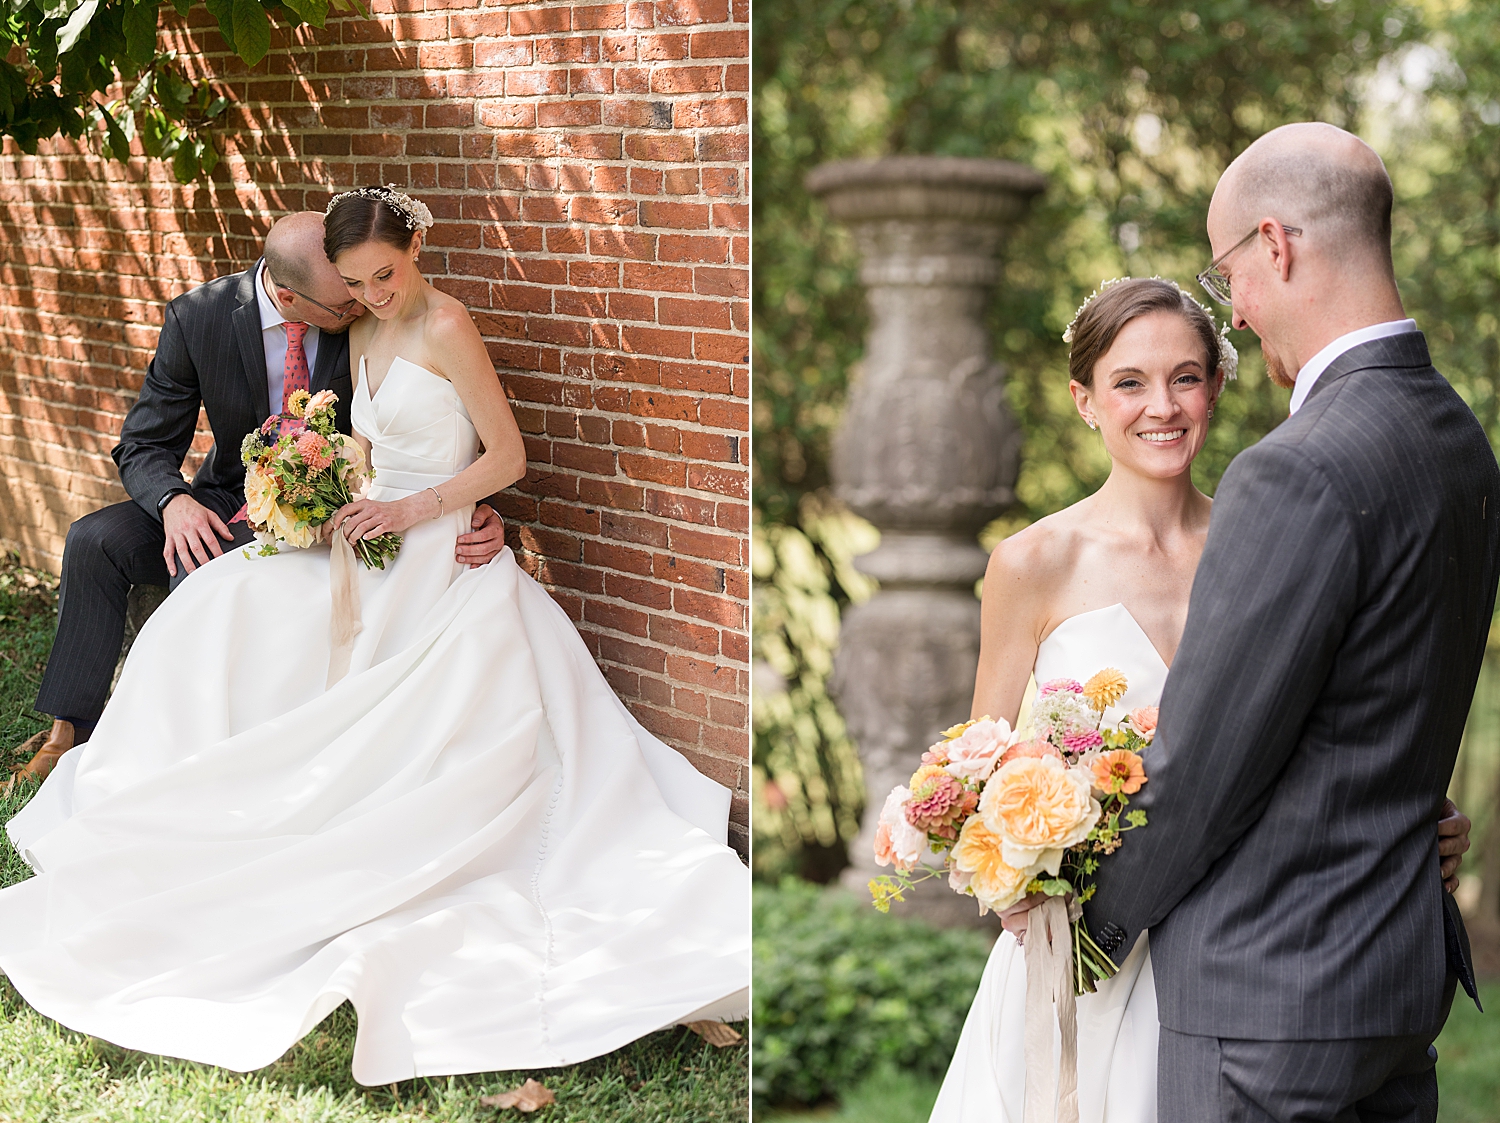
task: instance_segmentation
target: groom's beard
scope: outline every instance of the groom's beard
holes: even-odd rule
[[[1262,352],[1267,374],[1273,384],[1281,388],[1290,389],[1295,386],[1296,378],[1295,374],[1289,374],[1279,358],[1262,342]]]

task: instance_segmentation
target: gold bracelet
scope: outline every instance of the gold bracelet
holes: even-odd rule
[[[437,499],[439,504],[439,514],[434,517],[434,521],[442,517],[444,512],[442,497],[435,487],[430,487],[426,489],[432,491],[434,495]]]

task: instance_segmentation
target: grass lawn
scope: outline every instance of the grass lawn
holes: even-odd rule
[[[109,1123],[215,1120],[237,1123],[369,1123],[404,1120],[456,1123],[523,1118],[518,1111],[483,1107],[479,1097],[507,1090],[534,1076],[554,1092],[558,1103],[525,1117],[562,1123],[738,1123],[749,1117],[748,1051],[744,1043],[718,1050],[684,1028],[659,1032],[596,1060],[565,1068],[413,1080],[382,1088],[362,1088],[350,1076],[356,1018],[347,1002],[273,1065],[249,1075],[131,1051],[66,1029],[33,1011],[0,975],[0,1123],[59,1123],[69,1120]],[[0,556],[0,776],[8,775],[9,749],[51,722],[30,710],[55,628],[55,582]],[[0,886],[11,885],[31,874],[0,832]],[[29,788],[0,799],[0,824],[9,819],[31,794]]]

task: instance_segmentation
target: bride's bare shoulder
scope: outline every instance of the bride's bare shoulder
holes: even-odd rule
[[[1086,537],[1086,524],[1078,505],[1078,504],[1043,518],[1001,541],[992,551],[986,572],[985,589],[987,594],[993,588],[1007,596],[1030,600],[1045,600],[1068,580],[1073,572]]]
[[[428,336],[452,341],[452,333],[456,331],[466,336],[471,333],[478,338],[478,330],[466,306],[456,298],[434,287],[429,294],[423,327]]]

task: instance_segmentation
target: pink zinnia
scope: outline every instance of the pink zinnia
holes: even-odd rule
[[[1095,729],[1086,729],[1068,734],[1063,737],[1063,745],[1071,752],[1084,752],[1102,746],[1104,742],[1102,735]]]
[[[945,774],[934,775],[916,791],[905,809],[906,820],[912,825],[928,833],[947,838],[957,838],[956,823],[962,821],[977,808],[978,794],[967,790],[958,780]]]
[[[333,461],[332,449],[326,439],[316,432],[306,431],[296,442],[296,447],[304,462],[313,472],[319,472],[327,468]]]
[[[1039,686],[1038,694],[1043,697],[1060,692],[1083,693],[1083,687],[1081,683],[1075,680],[1061,678],[1047,681]]]

